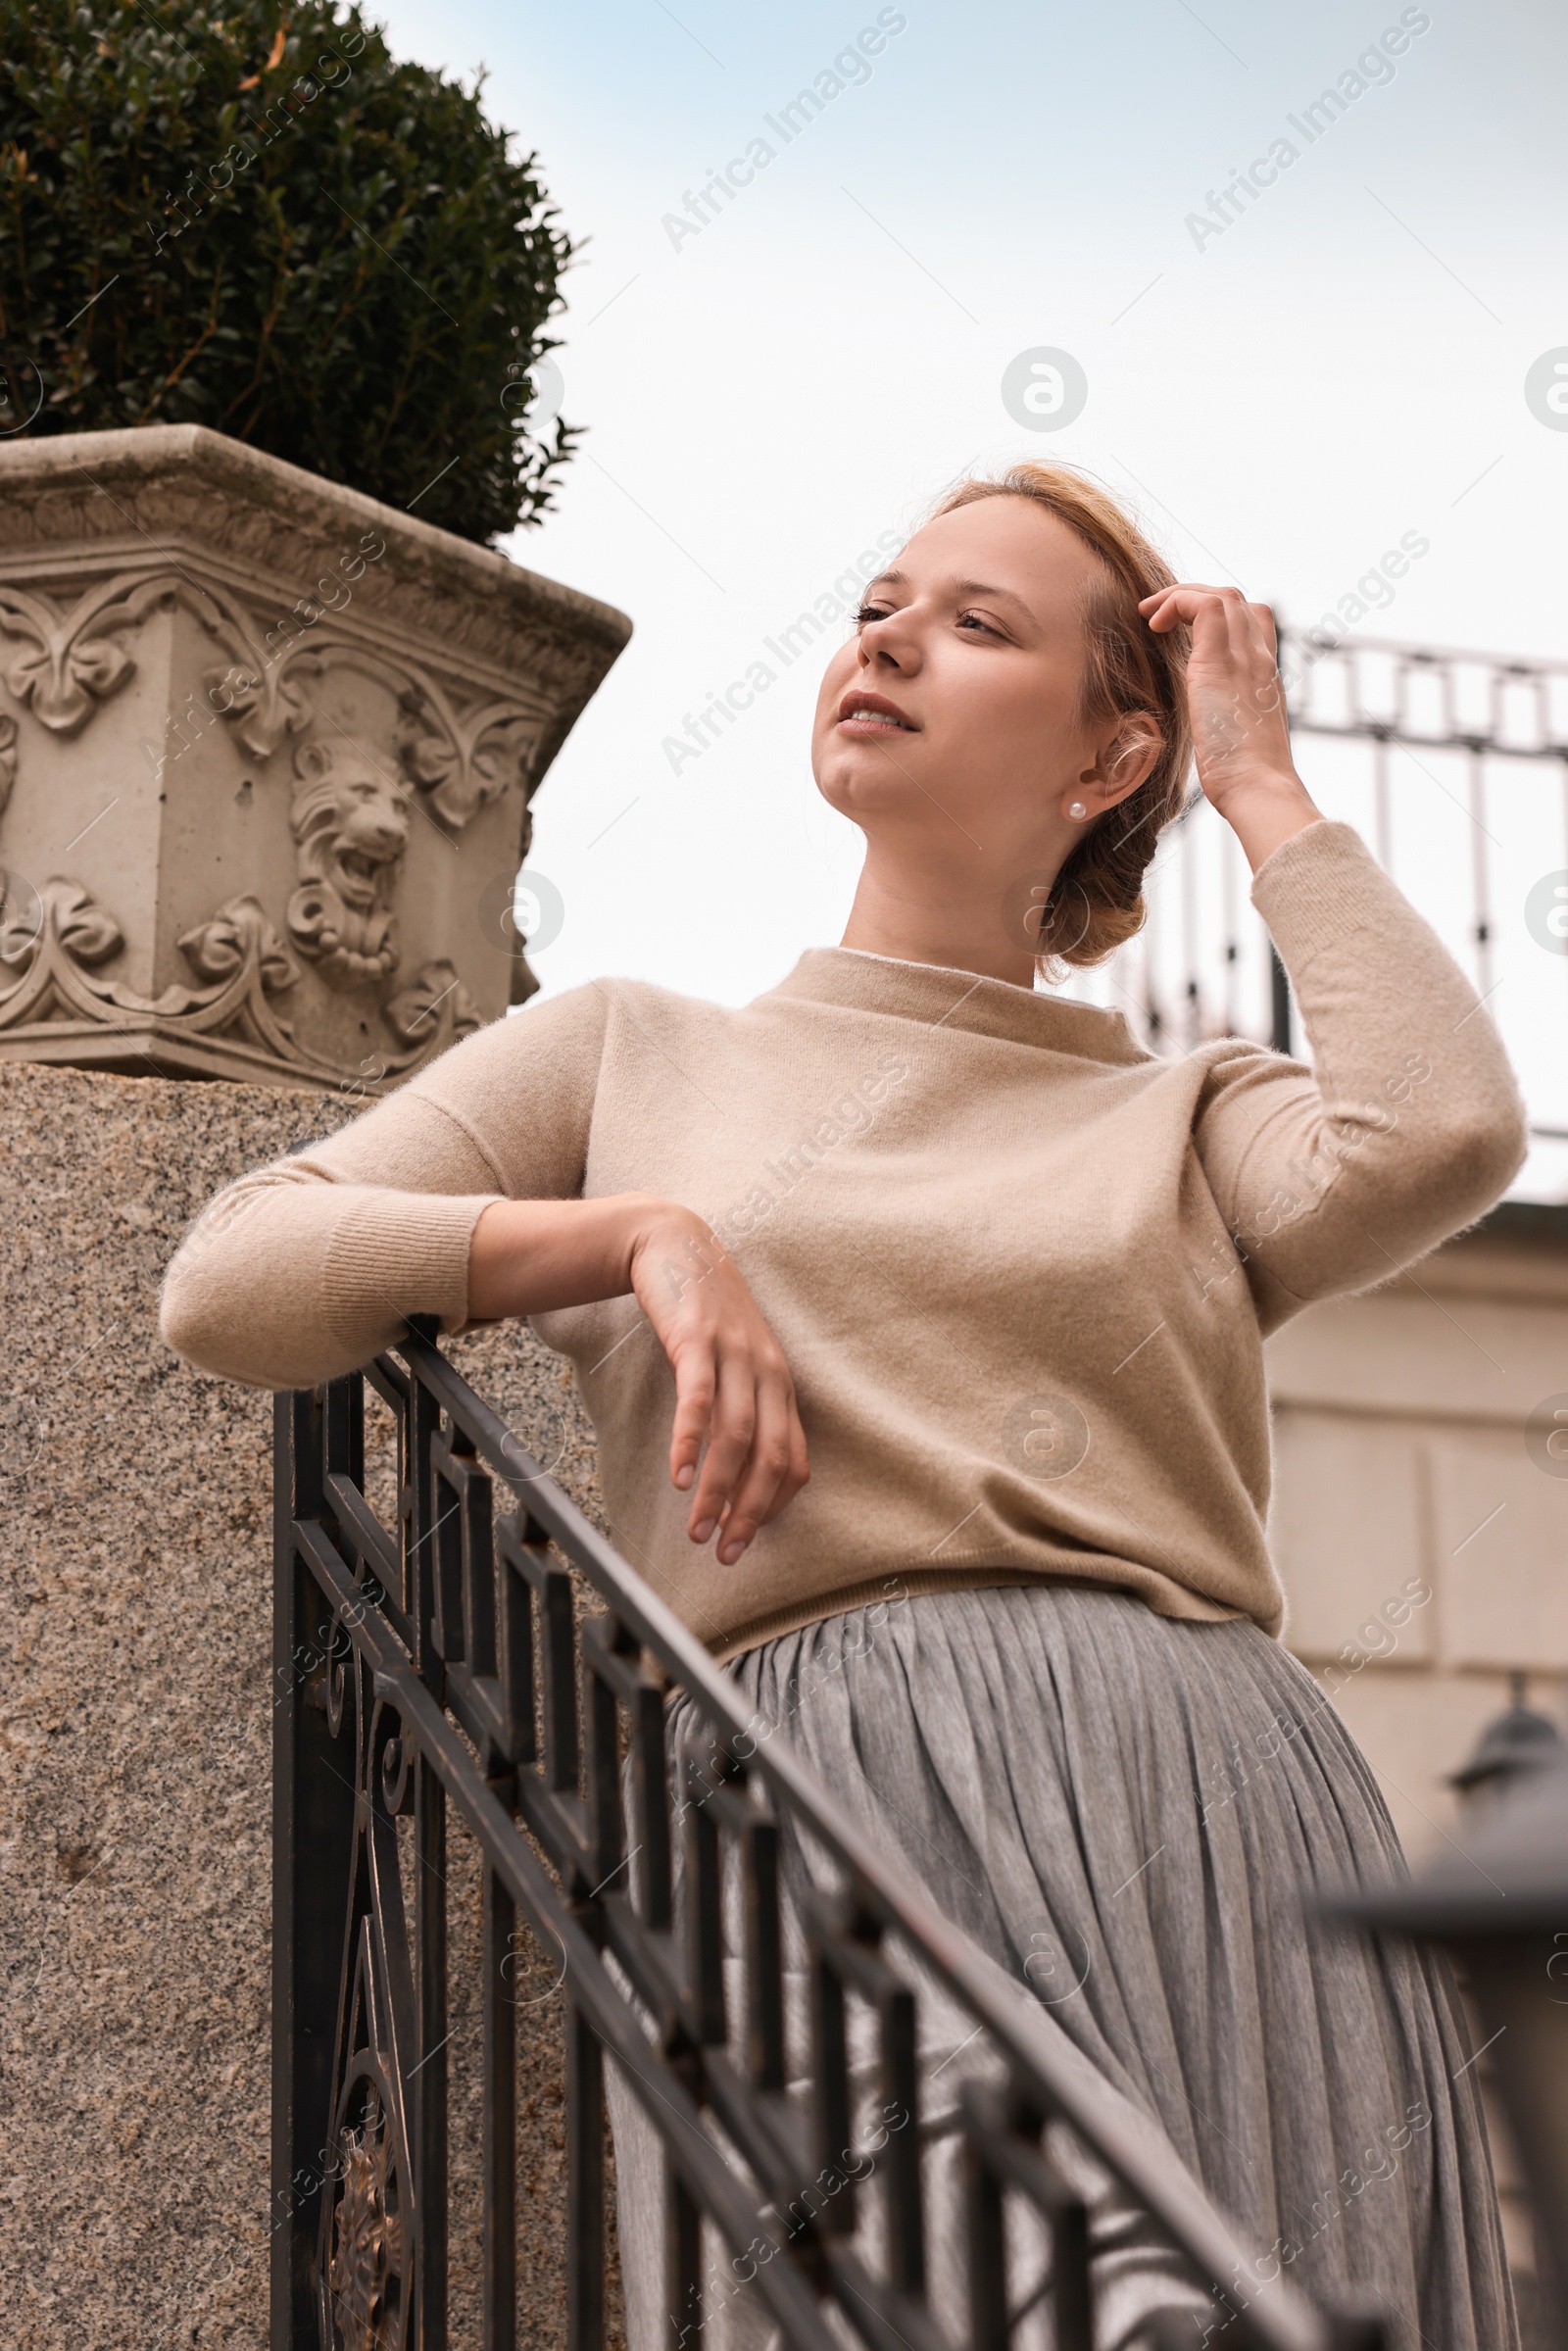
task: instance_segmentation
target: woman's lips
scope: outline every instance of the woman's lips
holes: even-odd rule
[[[846,696],[841,703],[837,725],[858,734],[871,736],[919,731],[914,722],[886,698],[857,690]]]

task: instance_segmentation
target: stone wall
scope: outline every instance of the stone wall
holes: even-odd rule
[[[115,1077],[15,1063],[0,1066],[0,1292],[4,1315],[0,1455],[0,1929],[7,1982],[0,2043],[5,2261],[0,2262],[0,2339],[10,2351],[263,2351],[268,2328],[270,1671],[270,1398],[192,1372],[172,1358],[155,1331],[157,1286],[184,1224],[230,1176],[344,1122],[352,1106],[330,1095]],[[519,2019],[519,2204],[523,2218],[521,2337],[535,2351],[564,2343],[560,2001],[544,2000]],[[471,1839],[451,1823],[454,2343],[478,2342],[472,2291],[479,2213],[473,2063],[477,2050],[477,1868]],[[569,1439],[556,1475],[590,1515],[596,1498],[590,1440],[560,1361],[514,1325],[455,1344],[455,1360],[519,1433]]]

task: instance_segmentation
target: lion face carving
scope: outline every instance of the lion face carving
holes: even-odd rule
[[[291,812],[291,829],[300,850],[300,877],[331,884],[345,904],[368,911],[379,897],[386,868],[403,857],[409,838],[410,790],[401,778],[378,767],[362,752],[307,743],[296,756],[297,783]]]
[[[396,969],[399,957],[394,920],[388,907],[394,872],[409,840],[411,792],[401,777],[354,747],[310,742],[298,750],[290,828],[298,848],[299,885],[291,896],[285,920],[294,945],[336,985],[348,987],[384,980]]]

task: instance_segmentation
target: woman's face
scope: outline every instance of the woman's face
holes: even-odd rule
[[[916,849],[925,835],[936,855],[966,860],[965,839],[988,864],[1039,860],[1082,831],[1062,813],[1076,792],[1088,799],[1097,760],[1115,725],[1086,725],[1078,712],[1085,652],[1082,617],[1098,559],[1072,529],[1024,497],[1001,494],[940,515],[915,533],[892,567],[866,586],[860,631],[828,662],[813,727],[812,769],[825,800],[867,831]]]

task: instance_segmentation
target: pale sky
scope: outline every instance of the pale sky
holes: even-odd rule
[[[534,150],[564,223],[585,245],[557,332],[565,417],[588,430],[548,520],[508,544],[514,559],[623,608],[636,633],[537,794],[532,863],[562,899],[560,935],[533,958],[546,994],[613,972],[738,1004],[775,982],[805,947],[840,937],[859,862],[859,835],[816,800],[808,760],[809,716],[828,638],[786,667],[766,647],[862,554],[893,543],[957,471],[1038,455],[1085,465],[1125,498],[1183,576],[1234,580],[1298,623],[1313,622],[1409,533],[1430,543],[1359,634],[1561,661],[1568,654],[1562,554],[1568,440],[1526,404],[1528,370],[1567,341],[1567,15],[1547,0],[1410,8],[1343,0],[1288,13],[1250,0],[1128,0],[1113,9],[802,4],[788,11],[623,0],[587,12],[484,0],[398,0],[380,13],[399,52],[464,74],[487,66],[486,109]],[[1568,959],[1536,944],[1523,920],[1529,887],[1568,863],[1564,764],[1499,766],[1488,782],[1497,1011],[1540,1121],[1568,1129]],[[1452,938],[1463,930],[1471,846],[1461,762],[1396,768],[1395,873]],[[1039,349],[1065,352],[1083,373],[1083,408],[1061,430],[1025,430],[1003,402],[1008,365]],[[673,768],[665,741],[760,660],[776,675],[722,739]],[[1371,829],[1368,795],[1339,752],[1298,738],[1298,763],[1327,806]],[[1189,222],[1271,149],[1276,176],[1220,230]],[[666,225],[735,157],[754,176],[697,231]],[[1568,1198],[1568,1145],[1544,1147],[1531,1173],[1538,1196]],[[821,73],[845,83],[812,121],[782,113]],[[1333,86],[1348,96],[1339,120],[1306,112]]]

